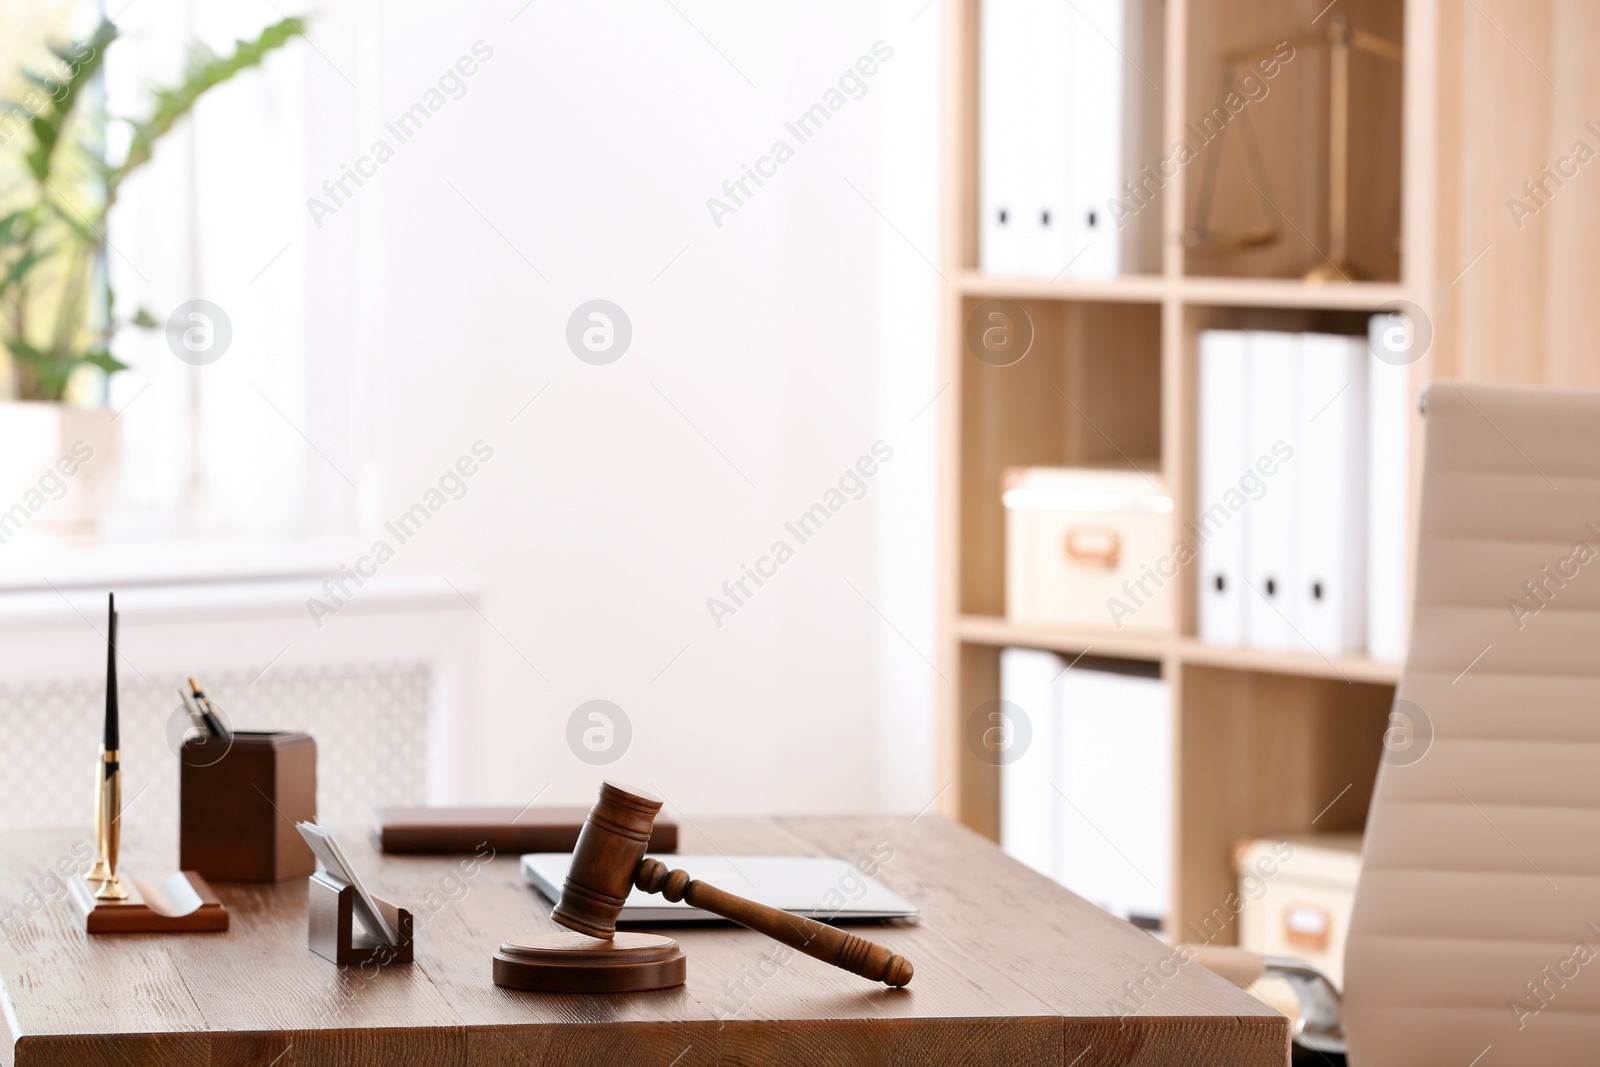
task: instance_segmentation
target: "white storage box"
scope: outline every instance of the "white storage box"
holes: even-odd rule
[[[1175,549],[1172,532],[1172,502],[1159,475],[1127,469],[1034,467],[1007,471],[1002,499],[1006,510],[1007,617],[1014,623],[1166,632],[1173,627],[1175,592],[1185,549]]]
[[[1360,865],[1361,834],[1328,834],[1257,840],[1241,843],[1236,851],[1240,902],[1240,946],[1261,954],[1297,958],[1316,966],[1342,990],[1345,943]]]

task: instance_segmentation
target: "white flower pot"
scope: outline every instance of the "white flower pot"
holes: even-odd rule
[[[120,462],[119,429],[110,410],[91,410],[44,402],[0,402],[0,546],[21,534],[28,539],[38,536],[77,538],[93,536],[111,500],[116,484]]]

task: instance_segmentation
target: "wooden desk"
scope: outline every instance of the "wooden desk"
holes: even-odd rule
[[[341,970],[306,950],[306,881],[216,887],[232,914],[232,929],[224,934],[88,936],[75,927],[70,903],[52,896],[47,871],[86,835],[67,833],[0,834],[0,980],[4,990],[0,1063],[10,1065],[246,1065],[282,1067],[328,1064],[566,1065],[855,1064],[1153,1065],[1279,1067],[1288,1061],[1288,1020],[1194,964],[1180,964],[1165,946],[1011,861],[985,840],[932,814],[919,818],[708,820],[682,827],[685,852],[825,854],[853,860],[893,849],[877,878],[921,906],[920,925],[871,925],[862,931],[913,961],[917,974],[908,989],[891,991],[797,954],[780,967],[770,961],[781,946],[757,934],[726,926],[674,930],[688,956],[688,986],[645,994],[560,996],[502,990],[490,980],[490,955],[507,935],[552,928],[546,903],[521,878],[515,856],[497,857],[468,878],[457,866],[464,857],[385,857],[354,829],[343,838],[373,891],[416,913],[416,963],[370,971]],[[174,850],[134,840],[124,867],[134,873],[171,871]],[[1125,982],[1144,985],[1137,1001]]]

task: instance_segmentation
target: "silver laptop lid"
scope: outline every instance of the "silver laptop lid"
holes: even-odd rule
[[[721,889],[782,910],[823,921],[916,918],[919,912],[913,904],[871,879],[845,861],[833,858],[670,854],[655,857]],[[718,916],[634,888],[623,907],[619,923],[675,923],[699,921],[721,921]],[[557,899],[572,856],[568,853],[534,853],[521,856],[521,868],[531,884],[553,903]]]

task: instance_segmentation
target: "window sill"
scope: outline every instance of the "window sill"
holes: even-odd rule
[[[0,550],[0,592],[44,591],[92,588],[99,589],[154,585],[226,584],[328,577],[361,553],[354,540],[266,540],[198,538],[73,543],[42,539],[23,540],[20,536]]]

